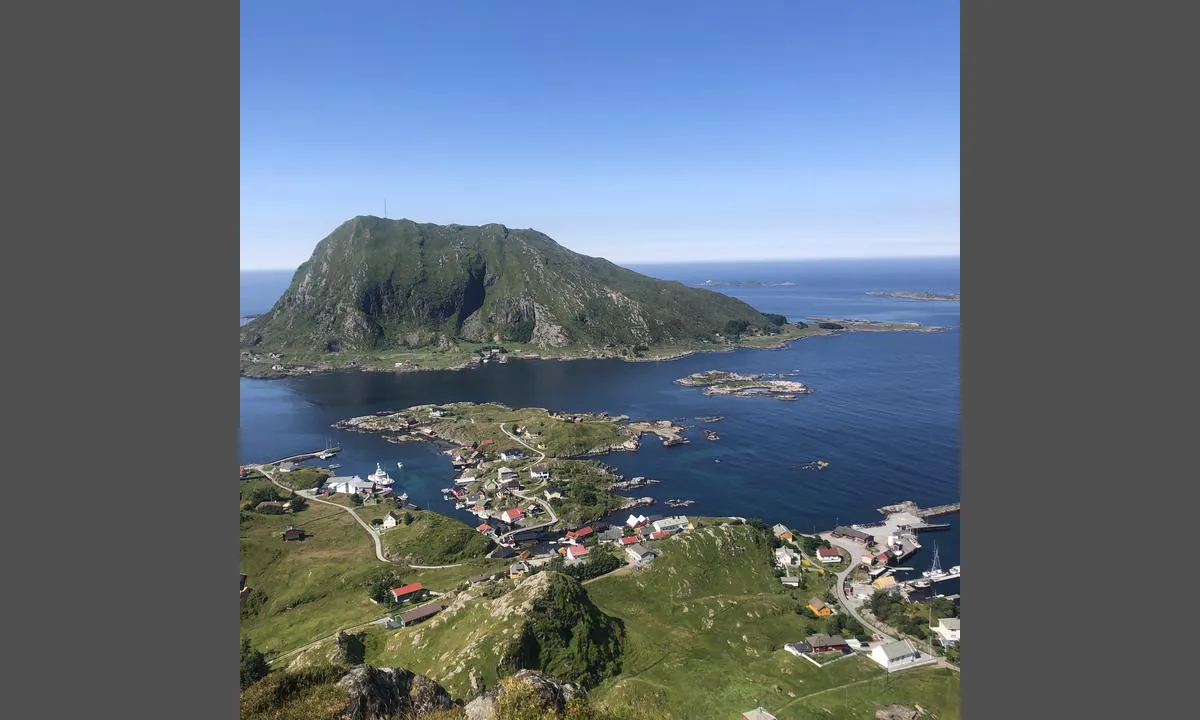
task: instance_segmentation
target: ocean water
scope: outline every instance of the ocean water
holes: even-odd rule
[[[868,290],[959,292],[958,259],[631,266],[642,273],[695,285],[711,281],[757,281],[763,285],[713,287],[767,312],[782,313],[794,321],[814,316],[921,323],[949,328],[945,333],[853,333],[800,340],[783,350],[753,350],[695,355],[673,361],[630,363],[615,360],[517,361],[466,371],[408,373],[339,373],[278,380],[241,379],[240,461],[268,461],[324,447],[327,441],[342,446],[340,473],[366,475],[380,462],[416,503],[476,523],[474,516],[453,510],[439,492],[454,477],[448,459],[429,444],[394,445],[374,436],[336,430],[330,425],[340,419],[419,404],[468,401],[544,407],[561,411],[606,411],[639,419],[673,419],[689,427],[690,444],[666,449],[648,435],[637,453],[613,453],[601,459],[629,477],[641,475],[663,481],[631,494],[695,499],[687,514],[757,517],[805,532],[881,518],[875,508],[909,498],[924,506],[959,501],[959,303],[906,300],[865,295]],[[816,391],[791,403],[767,398],[717,398],[671,382],[690,373],[712,369],[764,373],[791,372]],[[242,273],[241,316],[266,312],[291,279],[292,272]],[[923,549],[905,563],[919,570],[927,569],[936,543],[943,569],[960,563],[958,515],[940,517],[951,529],[922,535]],[[823,472],[806,471],[801,466],[820,457],[831,463]],[[937,592],[957,593],[958,580],[937,584]],[[721,439],[708,442],[699,431],[706,426],[717,431]],[[721,415],[725,420],[707,426],[695,417]],[[672,514],[662,503],[641,512]]]

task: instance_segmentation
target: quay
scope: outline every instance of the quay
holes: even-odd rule
[[[927,518],[960,512],[961,502],[945,504],[923,509],[912,500],[906,500],[901,502],[878,508],[878,512],[885,516],[897,514],[909,514],[922,520]]]
[[[288,462],[296,463],[311,459],[328,459],[341,451],[341,447],[334,447],[317,451],[295,455],[271,462],[265,464],[269,466],[277,466],[283,463]]]

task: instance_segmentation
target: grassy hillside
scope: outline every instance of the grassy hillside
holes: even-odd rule
[[[259,351],[359,351],[395,348],[451,350],[457,341],[527,343],[539,347],[622,347],[679,343],[724,343],[726,335],[774,332],[782,322],[726,295],[644,276],[601,259],[575,254],[538,231],[510,229],[498,224],[481,226],[435,225],[362,216],[347,221],[318,243],[310,260],[299,268],[289,288],[271,310],[241,328],[242,346]]]
[[[400,524],[393,528],[382,530],[381,539],[385,554],[389,559],[421,565],[438,565],[455,563],[464,560],[483,557],[491,545],[489,541],[472,528],[457,520],[432,511],[396,511],[403,516],[406,512],[413,519],[410,524]]]
[[[607,706],[652,708],[667,717],[728,718],[760,704],[783,720],[814,717],[863,718],[884,702],[870,704],[880,697],[896,702],[916,701],[936,711],[939,718],[958,717],[958,678],[947,671],[916,670],[884,691],[881,669],[864,658],[849,657],[822,668],[787,653],[781,647],[825,628],[825,621],[807,617],[799,610],[815,587],[802,591],[784,588],[772,572],[771,544],[765,533],[747,526],[705,527],[662,542],[664,555],[640,573],[603,578],[587,586],[598,608],[625,621],[628,639],[621,675],[605,682],[593,693],[594,701]],[[836,689],[853,683],[844,693],[847,698],[863,698],[850,706]]]
[[[620,623],[596,610],[579,582],[559,573],[540,572],[515,585],[506,579],[459,593],[441,614],[417,626],[395,630],[372,628],[367,635],[367,663],[378,666],[404,666],[438,681],[457,698],[470,694],[470,676],[474,672],[487,687],[493,686],[503,676],[524,668],[542,670],[558,677],[586,683],[594,682],[618,670],[625,637]],[[327,650],[315,654],[327,658]]]

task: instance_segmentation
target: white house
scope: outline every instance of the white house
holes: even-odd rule
[[[585,556],[589,553],[589,549],[587,546],[579,545],[573,545],[567,548],[566,555],[570,559],[577,559]]]
[[[279,465],[278,468],[280,472],[290,472],[294,471],[297,467],[296,463],[290,462],[284,462]]]
[[[536,480],[547,480],[550,478],[550,474],[545,465],[535,465],[530,470],[531,479]]]
[[[871,659],[890,672],[918,663],[925,659],[909,640],[903,639],[887,643],[882,643],[873,647],[870,653]]]
[[[936,626],[931,626],[931,630],[937,634],[942,644],[946,646],[951,646],[958,643],[960,639],[960,618],[941,618]]]
[[[501,513],[501,519],[506,523],[511,524],[524,517],[524,512],[518,508],[510,508],[512,509],[507,509]]]
[[[357,493],[370,493],[374,488],[374,483],[364,480],[357,476],[348,477],[343,476],[339,477],[332,477],[327,480],[324,487],[331,492],[336,493],[352,494]]]
[[[395,512],[389,511],[383,520],[382,526],[385,528],[393,528],[397,526],[400,518]]]
[[[831,563],[836,563],[841,561],[841,555],[835,548],[817,548],[817,555],[820,562],[828,564]]]
[[[517,482],[518,478],[516,471],[508,467],[502,467],[498,469],[497,474],[498,483],[502,485],[508,485]]]
[[[687,528],[689,524],[688,518],[682,516],[672,516],[653,522],[654,531],[662,531],[675,532]]]
[[[789,547],[780,547],[775,550],[776,563],[782,566],[797,565],[801,563],[801,556]]]
[[[639,527],[648,523],[648,519],[644,516],[631,514],[625,524],[632,528]]]
[[[523,451],[516,449],[510,449],[500,453],[499,457],[502,461],[519,460],[523,459],[525,455]]]
[[[561,489],[553,485],[548,485],[544,491],[544,495],[547,500],[560,499],[563,497]]]
[[[629,545],[625,548],[627,555],[635,562],[641,562],[653,556],[653,553],[639,543],[634,543]]]

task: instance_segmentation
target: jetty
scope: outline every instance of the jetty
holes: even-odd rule
[[[312,459],[327,459],[334,456],[341,451],[341,447],[332,447],[316,451],[294,455],[265,464],[272,466],[277,466],[283,463],[289,462],[296,463]]]
[[[961,502],[952,503],[940,505],[929,508],[922,508],[912,500],[906,500],[901,502],[877,508],[882,515],[887,516],[903,513],[907,513],[923,520],[932,517],[960,512]]]

